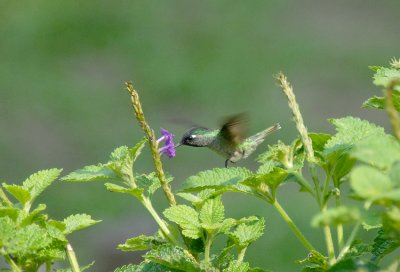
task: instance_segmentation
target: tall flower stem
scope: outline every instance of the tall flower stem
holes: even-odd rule
[[[395,137],[399,140],[400,140],[400,119],[399,115],[394,106],[393,98],[393,94],[394,88],[396,85],[400,85],[400,79],[397,79],[392,81],[384,91],[385,97],[385,107],[389,117]]]
[[[126,87],[131,96],[131,100],[134,110],[136,118],[141,126],[145,134],[148,141],[150,147],[155,168],[158,177],[165,195],[170,205],[172,206],[176,205],[176,201],[169,184],[168,184],[166,176],[163,170],[162,164],[158,150],[158,145],[154,133],[146,121],[141,105],[137,91],[134,88],[132,82],[126,82]]]
[[[12,259],[8,254],[2,254],[5,259],[5,261],[9,264],[12,269],[13,272],[22,272],[22,269],[19,267],[18,266]]]
[[[273,205],[284,220],[289,226],[292,230],[296,236],[300,241],[308,250],[313,251],[317,251],[305,237],[290,217],[276,199],[275,200],[272,204]]]
[[[68,257],[69,263],[70,263],[72,272],[79,272],[81,271],[77,260],[76,255],[70,243],[68,243],[66,248],[66,252]]]

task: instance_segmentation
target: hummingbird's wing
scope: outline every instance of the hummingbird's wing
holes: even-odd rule
[[[220,133],[224,140],[225,140],[230,144],[233,146],[236,146],[243,142],[245,138],[245,135],[247,119],[245,114],[241,113],[230,117],[226,120],[222,127],[220,131]]]

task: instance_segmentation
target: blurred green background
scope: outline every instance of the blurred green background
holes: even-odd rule
[[[282,69],[293,84],[306,124],[311,131],[333,132],[326,118],[355,115],[389,127],[384,113],[359,108],[365,99],[380,92],[371,84],[369,65],[385,65],[392,56],[399,57],[400,41],[399,14],[400,4],[399,0],[315,1],[180,1],[3,1],[0,6],[0,176],[3,181],[19,183],[30,174],[41,169],[56,167],[64,168],[64,174],[88,164],[106,161],[110,152],[119,145],[133,145],[143,136],[134,118],[128,95],[124,89],[124,81],[132,80],[140,93],[144,109],[149,122],[156,131],[163,126],[180,137],[187,127],[170,120],[179,118],[215,128],[226,115],[246,111],[251,118],[250,133],[254,133],[278,121],[284,128],[268,139],[258,153],[279,139],[290,142],[296,133],[286,101],[272,77]],[[101,182],[85,184],[56,182],[38,201],[47,203],[50,216],[61,219],[72,213],[86,213],[103,220],[101,224],[74,234],[71,238],[81,264],[97,261],[92,271],[111,271],[117,266],[132,262],[140,262],[140,254],[118,252],[115,247],[126,239],[143,233],[152,234],[156,229],[156,225],[135,199],[108,193]],[[300,267],[292,261],[304,258],[307,253],[274,210],[259,201],[229,193],[224,198],[228,216],[239,217],[254,214],[266,216],[266,234],[249,249],[247,258],[252,264],[277,271],[297,271]],[[223,159],[208,150],[181,147],[175,159],[164,158],[166,171],[177,177],[171,186],[176,190],[186,177],[204,169],[223,166]],[[280,201],[312,242],[323,248],[321,231],[310,228],[309,219],[317,209],[307,196],[298,194],[296,184],[286,184],[279,192]],[[150,156],[145,151],[136,168],[140,172],[152,171]],[[160,192],[154,199],[162,199],[155,204],[160,211],[167,204]],[[236,165],[256,168],[253,157]]]

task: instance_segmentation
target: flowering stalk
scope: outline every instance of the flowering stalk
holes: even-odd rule
[[[70,243],[68,243],[66,247],[66,251],[68,258],[69,261],[71,266],[71,270],[74,272],[79,272],[81,271],[79,267],[75,253]]]
[[[163,190],[165,194],[170,205],[172,206],[176,205],[176,201],[174,196],[169,185],[165,174],[163,170],[157,143],[154,133],[149,126],[146,121],[144,115],[140,102],[138,93],[134,88],[132,82],[126,82],[126,87],[131,96],[131,100],[135,113],[136,118],[141,126],[149,143],[156,172],[161,184]]]

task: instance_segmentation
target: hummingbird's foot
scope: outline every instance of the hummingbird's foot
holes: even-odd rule
[[[228,158],[225,162],[225,168],[228,168],[228,164],[229,160]]]

